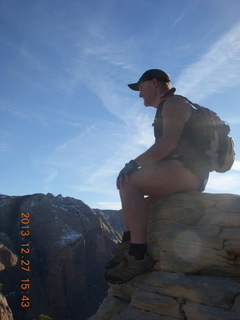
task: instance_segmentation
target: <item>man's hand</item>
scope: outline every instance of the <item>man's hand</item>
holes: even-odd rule
[[[135,162],[137,161],[131,160],[129,163],[125,164],[125,166],[120,172],[118,176],[118,178],[122,176],[129,176],[135,171],[138,169],[138,164]]]
[[[117,179],[117,188],[119,189],[120,184],[120,180],[122,180],[122,178],[128,178],[132,173],[138,169],[138,165],[136,161],[132,160],[129,163],[125,164],[125,166],[120,172]]]

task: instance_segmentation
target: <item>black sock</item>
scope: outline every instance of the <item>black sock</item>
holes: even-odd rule
[[[131,235],[130,231],[125,231],[122,237],[122,242],[126,242],[131,240]]]
[[[130,246],[129,255],[134,256],[136,260],[143,260],[146,252],[147,250],[147,244],[137,244],[131,243]]]

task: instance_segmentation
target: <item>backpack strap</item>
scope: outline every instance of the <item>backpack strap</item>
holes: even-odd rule
[[[162,101],[166,100],[167,98],[173,95],[174,95],[174,94],[176,90],[177,89],[173,87],[160,97]]]

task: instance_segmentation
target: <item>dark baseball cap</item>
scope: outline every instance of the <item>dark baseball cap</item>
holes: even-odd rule
[[[135,91],[139,91],[139,85],[144,82],[150,80],[154,79],[154,78],[160,81],[167,82],[167,83],[171,81],[169,76],[163,71],[158,69],[151,69],[143,73],[143,74],[138,81],[138,82],[130,84],[128,84],[129,88]]]

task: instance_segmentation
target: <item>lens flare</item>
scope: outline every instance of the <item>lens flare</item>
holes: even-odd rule
[[[193,260],[197,258],[200,254],[202,250],[202,242],[200,238],[195,232],[189,231],[183,231],[178,234],[175,238],[173,242],[173,249],[176,255],[180,257],[185,260]]]

